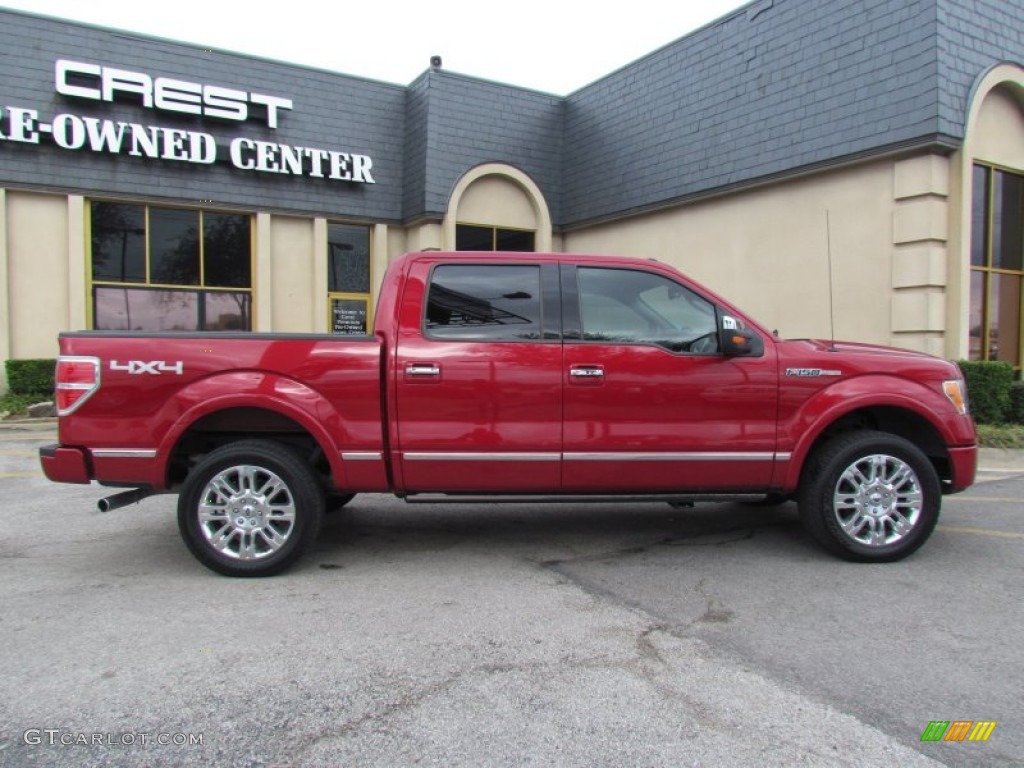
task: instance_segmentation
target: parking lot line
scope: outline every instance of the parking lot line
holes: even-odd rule
[[[34,478],[44,476],[41,470],[36,471],[28,472],[16,472],[0,473],[0,479]]]
[[[938,525],[937,530],[949,532],[1013,539],[1024,539],[1024,533],[1020,533],[968,527]]]
[[[945,497],[942,503],[956,503],[960,502],[967,503],[975,502],[992,503],[1020,503],[1021,499],[1019,498],[960,496],[954,497]]]

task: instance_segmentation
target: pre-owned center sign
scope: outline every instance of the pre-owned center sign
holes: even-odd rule
[[[98,65],[61,59],[55,65],[55,90],[63,96],[101,102],[129,99],[146,109],[239,122],[259,120],[276,130],[281,113],[293,109],[292,100],[265,94],[183,80]],[[64,113],[58,114],[48,121],[41,119],[38,110],[9,106],[0,109],[0,141],[40,144],[46,136],[60,148],[210,165],[218,160],[218,139],[209,133]],[[372,159],[366,155],[264,141],[243,136],[230,139],[226,155],[233,167],[243,170],[373,184]]]

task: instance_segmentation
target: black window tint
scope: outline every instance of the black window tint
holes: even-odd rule
[[[709,354],[718,353],[716,306],[689,289],[663,276],[638,270],[591,268],[578,269],[578,282],[583,338],[589,341],[654,344],[674,352]]]
[[[426,333],[433,338],[473,340],[540,340],[540,268],[534,265],[441,265],[433,271],[426,309]]]
[[[456,229],[456,249],[460,251],[494,251],[494,228],[465,225],[458,225]]]
[[[511,229],[462,224],[457,224],[456,229],[456,250],[463,251],[500,251],[533,252],[535,248],[535,232],[529,230]]]
[[[994,236],[992,259],[992,267],[996,268],[1019,271],[1023,269],[1024,241],[1024,176],[995,171],[995,184],[993,224]]]
[[[146,283],[146,247],[145,208],[140,205],[92,202],[91,219],[92,261],[93,279],[99,281],[113,281],[127,283]]]
[[[200,285],[199,249],[199,211],[193,210],[151,208],[149,215],[150,253],[150,283],[180,285]]]
[[[972,213],[971,236],[971,265],[983,267],[988,266],[988,236],[990,169],[983,166],[975,166],[972,179]]]
[[[204,241],[204,284],[210,286],[235,287],[249,287],[251,283],[251,252],[250,217],[244,215],[213,213],[203,213]]]
[[[344,293],[370,293],[370,245],[369,228],[364,226],[333,224],[328,225],[328,245],[329,291]]]
[[[496,251],[503,251],[530,252],[535,251],[535,236],[533,231],[506,230],[498,229],[496,233]]]

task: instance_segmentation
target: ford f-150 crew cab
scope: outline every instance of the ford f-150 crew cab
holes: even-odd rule
[[[152,493],[179,492],[178,525],[189,550],[206,566],[229,575],[269,575],[291,565],[316,537],[326,507],[362,492],[389,492],[406,499],[577,500],[593,497],[681,501],[758,495],[773,500],[795,499],[808,532],[834,554],[858,561],[892,561],[917,550],[936,526],[942,494],[961,491],[973,482],[978,448],[958,366],[924,354],[860,344],[778,339],[727,301],[660,262],[567,254],[428,252],[403,255],[384,275],[371,335],[356,337],[246,333],[63,333],[55,377],[60,443],[40,449],[44,471],[51,481],[100,484],[127,489],[100,502],[102,509],[125,505]]]

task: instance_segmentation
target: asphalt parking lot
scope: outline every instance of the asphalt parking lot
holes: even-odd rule
[[[54,440],[53,425],[0,426],[0,636],[0,766],[238,766],[248,768],[357,765],[774,766],[1021,766],[1024,728],[1020,670],[1024,667],[1024,475],[1013,456],[964,495],[947,498],[938,530],[920,552],[900,563],[864,567],[826,556],[800,529],[792,505],[771,509],[711,504],[680,511],[664,505],[412,506],[381,496],[357,497],[350,508],[329,518],[316,549],[286,575],[266,580],[235,580],[214,575],[191,558],[177,534],[173,497],[157,497],[105,515],[91,511],[102,489],[50,484],[37,469],[36,448]],[[923,742],[921,736],[933,721],[995,721],[988,741]]]

